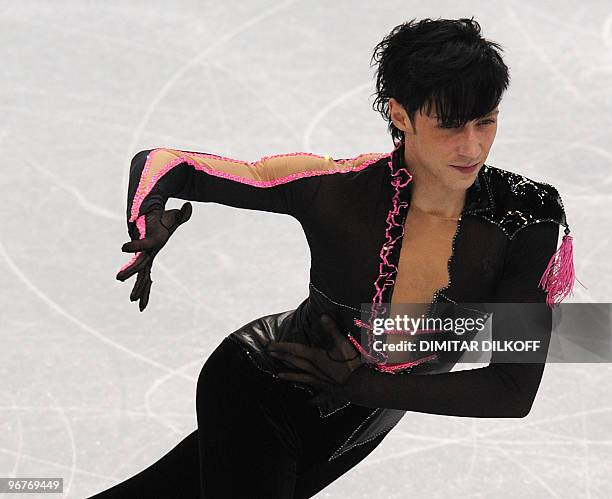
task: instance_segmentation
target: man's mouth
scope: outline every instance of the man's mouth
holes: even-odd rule
[[[466,166],[454,165],[450,165],[450,166],[463,173],[470,173],[474,172],[477,168],[479,164],[479,162],[474,163],[474,164]]]

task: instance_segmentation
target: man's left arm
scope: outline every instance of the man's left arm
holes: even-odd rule
[[[434,414],[470,417],[525,417],[531,409],[544,371],[544,363],[496,363],[494,354],[493,360],[488,366],[476,369],[429,375],[392,374],[376,371],[363,364],[350,374],[343,387],[348,399],[355,404],[370,407],[382,407]],[[502,279],[497,288],[492,303],[537,303],[542,305],[536,312],[537,321],[529,324],[529,331],[519,332],[522,337],[536,336],[543,340],[540,346],[547,353],[552,326],[552,312],[545,303],[546,292],[537,286],[556,247],[560,226],[553,222],[540,222],[521,229],[509,243]],[[493,323],[493,340],[496,327],[510,327],[509,317],[503,317],[503,311]]]

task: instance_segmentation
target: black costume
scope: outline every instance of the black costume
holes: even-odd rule
[[[264,348],[269,341],[289,341],[324,347],[328,345],[318,323],[322,311],[332,315],[355,345],[361,348],[361,303],[390,303],[397,272],[404,226],[412,192],[411,176],[404,161],[404,144],[399,142],[391,153],[371,153],[340,160],[304,153],[271,156],[249,163],[211,154],[163,148],[141,151],[132,160],[127,211],[129,233],[134,240],[145,236],[144,214],[155,208],[163,208],[169,197],[286,214],[295,217],[303,227],[312,255],[308,297],[294,310],[261,317],[230,334],[207,360],[198,383],[198,430],[148,470],[108,491],[160,489],[155,477],[190,475],[189,495],[205,497],[309,497],[366,457],[407,411],[471,417],[521,417],[529,413],[545,364],[491,364],[483,368],[449,373],[450,364],[417,363],[395,369],[368,363],[362,401],[341,404],[329,410],[307,404],[314,392],[307,386],[277,378],[278,362],[267,355]],[[443,303],[529,302],[555,305],[571,291],[574,279],[569,231],[560,197],[555,187],[485,164],[469,189],[452,244],[452,255],[448,263],[449,284],[435,292],[429,311]],[[225,453],[244,453],[252,467],[238,470],[230,478],[228,469],[244,464],[239,457],[217,459],[224,449],[223,438],[232,440]],[[567,227],[561,248],[555,253],[560,225]],[[249,405],[239,397],[223,395],[231,389],[241,390]],[[550,309],[540,323],[551,333]]]

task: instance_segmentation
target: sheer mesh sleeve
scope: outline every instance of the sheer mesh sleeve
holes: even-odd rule
[[[331,158],[302,153],[264,157],[252,163],[207,153],[191,152],[164,148],[141,151],[133,158],[130,170],[130,179],[127,210],[128,222],[134,222],[142,215],[156,208],[164,208],[168,199],[172,197],[180,199],[205,202],[213,202],[235,207],[293,215],[298,218],[301,209],[316,189],[316,178],[311,178],[323,172],[332,170],[335,165]]]
[[[216,203],[239,208],[287,214],[301,221],[319,187],[321,179],[327,174],[358,170],[378,157],[381,153],[365,153],[349,159],[334,160],[330,157],[300,152],[267,156],[251,162],[200,152],[194,152],[163,148],[137,152],[131,163],[127,205],[128,230],[133,229],[135,224],[142,222],[141,216],[156,208],[163,208],[170,197],[187,200]]]
[[[390,374],[368,369],[365,365],[353,372],[347,383],[346,387],[354,403],[368,407],[383,407],[435,414],[469,417],[523,417],[528,414],[538,389],[544,368],[544,363],[497,363],[494,355],[489,366],[476,369],[429,375]],[[545,303],[546,293],[538,288],[539,280],[556,248],[559,226],[551,222],[541,222],[521,229],[510,242],[506,255],[503,277],[497,288],[494,301],[501,303],[542,303],[536,313],[519,322],[495,313],[492,332],[494,340],[497,329],[506,327],[527,328],[519,333],[525,337],[537,334],[546,339],[543,349],[547,352],[552,326],[551,311]]]

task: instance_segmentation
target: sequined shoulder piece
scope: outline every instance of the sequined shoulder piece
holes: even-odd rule
[[[533,224],[548,221],[552,221],[567,227],[565,212],[559,192],[554,186],[543,182],[538,182],[517,173],[505,170],[487,165],[487,178],[491,193],[494,199],[494,208],[492,212],[493,220],[511,240],[519,230]]]

